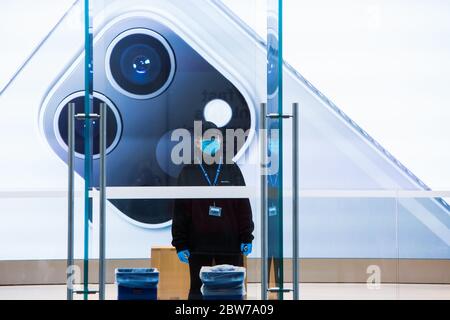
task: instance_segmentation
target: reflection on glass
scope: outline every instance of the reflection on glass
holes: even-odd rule
[[[283,271],[283,194],[282,190],[283,182],[282,157],[282,125],[282,119],[279,117],[273,119],[269,119],[267,125],[269,132],[278,131],[277,142],[270,134],[268,138],[268,153],[271,158],[278,157],[278,170],[270,173],[267,178],[268,186],[268,236],[268,278],[270,295],[269,298],[283,299],[283,288],[284,284]],[[267,106],[268,113],[282,115],[283,111],[282,60],[282,1],[274,0],[268,0],[267,25]]]

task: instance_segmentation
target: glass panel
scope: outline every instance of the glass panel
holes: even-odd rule
[[[299,253],[301,260],[300,277],[301,281],[300,298],[309,298],[317,288],[324,288],[328,298],[354,298],[359,295],[369,299],[383,297],[391,299],[396,297],[396,285],[398,278],[397,225],[395,193],[384,195],[378,190],[394,190],[406,186],[417,186],[417,181],[407,174],[404,167],[345,112],[345,105],[339,108],[321,91],[328,89],[324,83],[305,79],[308,74],[300,74],[295,68],[305,70],[308,56],[307,52],[315,51],[326,59],[338,59],[333,51],[322,51],[323,41],[317,41],[323,31],[331,40],[333,32],[328,21],[324,25],[321,17],[331,15],[336,4],[318,7],[316,3],[285,1],[285,12],[289,12],[285,20],[286,38],[285,58],[293,65],[286,65],[284,89],[286,108],[292,108],[292,103],[299,103],[297,120],[300,129],[299,154],[299,187],[301,196],[299,207]],[[353,23],[344,36],[361,41],[352,35],[367,32],[367,30]],[[335,97],[345,97],[346,91],[335,91]],[[305,49],[303,38],[309,39],[314,38]],[[318,77],[318,68],[309,74]],[[379,280],[388,286],[377,287]],[[353,51],[353,55],[359,57],[360,51]],[[370,291],[379,287],[381,291]]]
[[[267,178],[268,184],[268,236],[268,265],[269,299],[283,299],[283,288],[284,284],[283,275],[283,259],[284,255],[283,248],[283,155],[283,144],[281,143],[283,136],[283,119],[278,117],[268,119],[268,156],[276,161],[271,163]],[[267,105],[268,114],[283,115],[283,76],[282,63],[283,59],[282,16],[282,1],[276,0],[268,0],[267,25],[267,92],[268,96]]]
[[[393,150],[402,162],[422,183],[412,188],[403,187],[399,194],[398,206],[399,262],[399,299],[447,299],[450,295],[450,209],[448,196],[450,171],[447,166],[449,154],[447,148],[441,147],[447,144],[450,138],[450,133],[447,122],[449,112],[447,107],[448,91],[442,89],[450,82],[450,65],[447,58],[450,53],[450,46],[440,44],[448,37],[450,30],[450,4],[437,1],[430,1],[423,3],[416,1],[408,5],[408,15],[404,16],[404,11],[396,6],[392,8],[387,5],[377,6],[378,17],[383,23],[379,30],[383,37],[382,44],[389,42],[389,50],[380,50],[380,60],[384,61],[387,57],[398,62],[393,68],[392,82],[396,84],[396,92],[391,95],[400,103],[389,103],[383,108],[392,108],[399,115],[402,135],[393,130],[393,121],[388,121],[384,130],[393,137],[390,140]],[[391,30],[395,25],[395,37],[405,41],[392,42]],[[404,38],[406,34],[416,34],[413,38]],[[402,17],[395,21],[389,16]],[[408,191],[410,189],[421,191]]]
[[[449,292],[448,281],[449,243],[448,239],[449,207],[445,199],[448,188],[447,152],[441,148],[450,136],[445,123],[447,94],[441,87],[449,82],[448,47],[440,45],[449,32],[448,5],[439,1],[389,2],[357,1],[301,1],[285,0],[284,5],[284,21],[285,57],[284,92],[285,111],[294,101],[299,103],[299,160],[300,216],[301,298],[310,298],[316,288],[329,288],[329,298],[355,297],[355,292],[366,298],[405,298],[433,296],[439,297],[443,292]],[[370,281],[380,280],[380,291],[371,291]],[[288,131],[287,125],[284,130],[285,146],[289,146]],[[289,176],[287,169],[285,150],[285,177]],[[325,235],[331,241],[324,246]],[[343,242],[345,250],[337,250]],[[335,281],[346,285],[330,285]],[[355,291],[346,290],[356,285]]]
[[[399,269],[399,299],[448,299],[450,292],[449,277],[450,249],[450,225],[448,199],[430,197],[432,192],[422,192],[422,194],[415,194],[404,192],[398,200],[398,229],[399,243],[398,247],[400,260]]]
[[[396,227],[397,207],[395,198],[365,197],[347,197],[342,194],[328,197],[323,194],[304,191],[299,202],[299,249],[301,262],[300,275],[300,299],[397,299],[397,279],[398,273],[397,254],[397,232]]]
[[[68,173],[67,132],[68,116],[63,111],[68,103],[67,96],[58,91],[58,86],[69,70],[73,58],[83,51],[83,8],[79,1],[68,0],[44,1],[2,1],[0,5],[0,37],[3,41],[0,56],[0,108],[2,112],[1,125],[1,144],[4,151],[0,160],[0,209],[2,220],[0,228],[0,299],[67,299],[66,284],[68,232]],[[75,236],[76,243],[82,242],[83,232],[82,217],[83,213],[82,180],[78,174],[75,178]],[[77,245],[74,249],[75,265],[69,270],[77,290],[82,274],[79,261],[82,256],[82,246]],[[72,79],[72,88],[83,88],[83,78]]]
[[[172,240],[179,250],[190,249],[190,261],[202,265],[227,263],[247,266],[247,299],[260,298],[261,241],[268,242],[268,299],[292,299],[293,215],[294,183],[299,190],[298,225],[301,299],[362,299],[449,298],[450,258],[448,153],[444,147],[449,137],[445,88],[450,79],[447,39],[450,32],[449,5],[441,1],[413,2],[334,1],[148,0],[24,0],[3,2],[0,6],[0,35],[4,43],[0,61],[0,107],[3,111],[1,129],[5,151],[0,162],[0,210],[3,219],[0,229],[0,299],[66,299],[66,273],[70,273],[77,299],[97,299],[99,244],[99,170],[100,104],[107,103],[107,132],[106,299],[118,299],[119,289],[115,283],[115,268],[157,267],[160,272],[159,299],[188,299],[190,279],[188,266],[179,262]],[[74,265],[67,271],[68,171],[68,103],[74,103],[76,114],[89,114],[92,118],[80,117],[75,123]],[[266,218],[270,221],[266,240],[261,233],[260,152],[257,139],[261,138],[260,103],[267,102],[268,154],[271,161]],[[208,120],[221,129],[222,136],[195,138],[195,120]],[[231,156],[238,166],[214,163],[203,172],[198,163],[191,167],[184,164],[208,153],[224,162]],[[218,141],[231,142],[224,129],[240,129],[233,148],[212,152]],[[244,263],[238,251],[251,241],[250,232],[254,237],[252,252]],[[299,142],[293,139],[293,120],[300,129]],[[297,118],[281,117],[294,114],[293,103],[298,103]],[[232,212],[247,215],[242,225]],[[172,236],[172,225],[178,212],[178,228]],[[250,212],[255,226],[251,233]],[[295,178],[295,163],[301,174]],[[298,155],[298,163],[293,162],[293,153]],[[191,233],[186,242],[183,232]]]
[[[257,236],[258,224],[252,233],[252,220],[257,223],[259,204],[259,157],[256,131],[259,103],[266,101],[265,88],[266,56],[261,50],[261,43],[249,35],[249,28],[228,6],[233,7],[238,2],[206,1],[112,1],[90,0],[94,29],[94,110],[96,97],[108,105],[106,170],[108,192],[106,234],[107,279],[109,284],[114,284],[114,269],[120,267],[157,267],[160,273],[159,299],[188,299],[190,279],[188,266],[179,261],[174,245],[179,253],[189,249],[191,267],[196,282],[193,298],[200,296],[199,267],[213,264],[239,265],[243,262],[247,265],[248,297],[257,298],[259,292],[254,283],[257,279],[259,240]],[[250,243],[254,235],[253,253],[242,262],[241,245]],[[94,141],[94,154],[92,184],[97,189],[99,174]],[[244,5],[250,10],[246,18],[256,20],[257,1]],[[118,286],[108,284],[106,298],[117,299]],[[98,230],[98,201],[94,198],[94,230]],[[98,258],[98,242],[93,242],[93,257]],[[73,72],[74,78],[83,71],[80,64]],[[218,152],[212,151],[218,140],[221,148]],[[220,130],[203,132],[216,127]],[[213,163],[208,165],[208,154]]]

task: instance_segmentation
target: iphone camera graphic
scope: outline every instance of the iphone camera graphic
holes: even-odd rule
[[[94,36],[93,58],[94,95],[93,112],[98,113],[101,103],[107,104],[107,187],[159,187],[176,186],[177,178],[182,166],[173,164],[171,160],[171,152],[174,142],[170,140],[172,131],[180,128],[191,129],[197,119],[207,117],[216,121],[218,126],[224,129],[235,129],[250,130],[254,122],[251,102],[243,90],[229,80],[176,33],[162,23],[149,17],[128,15],[114,20]],[[47,142],[60,159],[67,162],[68,149],[67,144],[68,139],[67,120],[69,103],[75,103],[75,113],[84,113],[84,56],[80,56],[65,70],[60,70],[63,75],[50,90],[41,108],[41,126]],[[129,221],[146,228],[158,228],[170,226],[172,217],[172,202],[168,199],[113,199],[109,200]],[[80,176],[84,175],[84,121],[77,121],[75,129],[75,157],[74,169]],[[99,181],[98,163],[99,153],[99,124],[93,120],[93,166],[92,187],[98,187]]]

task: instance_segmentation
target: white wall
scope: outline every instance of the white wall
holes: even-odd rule
[[[447,147],[450,139],[450,101],[449,97],[450,73],[450,1],[440,0],[284,0],[284,58],[406,166],[433,189],[450,189],[450,171],[447,166],[450,161],[450,148]],[[265,38],[266,0],[223,0]]]

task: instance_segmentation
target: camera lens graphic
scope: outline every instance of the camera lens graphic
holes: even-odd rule
[[[175,57],[171,47],[165,39],[159,34],[151,30],[145,29],[131,29],[121,34],[113,40],[107,51],[106,60],[106,65],[107,77],[116,90],[130,97],[138,99],[147,99],[155,97],[164,92],[169,86],[175,74]]]
[[[111,152],[117,145],[120,139],[122,131],[122,124],[119,112],[110,100],[103,96],[97,93],[94,94],[93,109],[93,113],[99,114],[100,110],[100,103],[107,103],[107,124],[106,133],[107,153]],[[75,103],[75,114],[79,114],[84,113],[84,92],[79,92],[73,94],[65,99],[58,107],[55,120],[55,134],[60,145],[67,150],[68,138],[68,103]],[[84,158],[85,120],[75,120],[75,155],[80,158]],[[91,121],[92,134],[93,140],[92,139],[93,158],[99,158],[99,147],[100,124],[98,119],[96,119]]]

